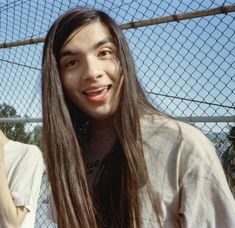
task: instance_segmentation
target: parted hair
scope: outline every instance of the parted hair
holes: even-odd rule
[[[123,76],[123,82],[120,101],[116,112],[114,115],[114,122],[119,144],[119,153],[123,153],[120,165],[119,187],[110,201],[110,215],[112,227],[124,228],[134,227],[141,228],[140,212],[139,189],[142,185],[146,185],[156,214],[158,214],[157,204],[151,194],[151,188],[148,182],[148,175],[144,158],[142,144],[140,125],[140,119],[142,115],[156,111],[146,98],[136,75],[133,59],[125,37],[120,28],[114,20],[104,12],[92,9],[79,8],[68,11],[57,19],[51,27],[46,37],[44,46],[42,64],[42,83],[43,137],[45,157],[49,180],[56,210],[58,227],[63,228],[79,227],[86,228],[104,227],[99,220],[99,211],[95,208],[91,192],[88,187],[82,154],[86,140],[86,133],[89,128],[89,117],[75,106],[72,101],[68,98],[61,82],[59,66],[60,53],[61,49],[70,35],[79,28],[94,22],[98,21],[107,28],[112,38],[117,50],[117,59],[119,62]]]

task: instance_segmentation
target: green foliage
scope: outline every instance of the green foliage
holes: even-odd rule
[[[42,150],[42,126],[38,125],[36,126],[35,126],[31,133],[30,138],[28,142],[28,143],[36,145]]]
[[[229,135],[229,140],[231,144],[233,153],[235,154],[235,127],[231,127]]]
[[[41,138],[41,131],[42,127],[38,125],[34,127],[32,131],[26,131],[25,127],[25,123],[13,123],[3,122],[5,123],[0,123],[0,129],[5,133],[8,138],[15,141],[19,141],[25,143],[33,144],[38,146],[40,148],[42,147]],[[0,118],[20,118],[21,116],[17,114],[17,112],[14,107],[8,105],[4,103],[0,105]]]
[[[228,175],[229,183],[231,187],[233,193],[235,198],[235,127],[231,127],[229,134],[229,140],[231,144],[231,146],[229,152],[228,158],[229,162]]]

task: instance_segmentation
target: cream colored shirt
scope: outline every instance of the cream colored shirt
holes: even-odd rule
[[[235,228],[235,201],[232,195],[225,177],[224,172],[213,145],[203,133],[196,128],[188,124],[164,117],[160,117],[157,115],[153,115],[155,116],[143,118],[141,122],[141,126],[143,138],[143,147],[149,176],[149,180],[153,189],[153,196],[157,199],[161,224],[155,216],[147,192],[145,185],[140,190],[141,212],[142,228]],[[56,221],[56,215],[55,208],[52,201],[51,207],[49,211],[53,210],[53,215],[49,212],[49,217]]]
[[[44,165],[42,155],[40,150],[35,146],[13,141],[10,140],[4,147],[5,151],[5,159],[7,175],[7,179],[11,193],[12,197],[14,200],[16,206],[24,206],[29,210],[25,217],[21,228],[33,228],[35,223],[35,218],[37,202],[39,195],[40,188],[41,184],[42,175],[44,170]]]
[[[162,226],[160,226],[153,212],[145,187],[141,188],[142,214],[143,228],[156,228],[160,227],[167,228],[185,227],[192,228],[235,228],[235,202],[228,185],[219,159],[211,142],[196,128],[188,124],[155,115],[154,117],[147,117],[142,122],[142,131],[144,143],[144,152],[149,174],[149,178],[159,205],[160,215]]]

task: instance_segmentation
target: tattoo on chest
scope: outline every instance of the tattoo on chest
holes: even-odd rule
[[[94,173],[95,169],[99,167],[100,161],[99,160],[95,160],[97,161],[87,162],[85,167],[86,169],[86,173],[89,174],[90,174]]]

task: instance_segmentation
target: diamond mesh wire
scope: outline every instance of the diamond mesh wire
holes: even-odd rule
[[[176,117],[187,120],[202,130],[214,143],[221,158],[228,158],[222,154],[227,154],[231,147],[228,138],[229,131],[234,124],[235,116],[234,109],[235,95],[234,91],[235,85],[235,38],[234,34],[235,28],[234,12],[226,12],[225,7],[234,7],[235,1],[210,1],[194,0],[190,1],[176,0],[165,0],[161,1],[147,0],[136,1],[124,0],[90,0],[86,1],[80,0],[63,1],[29,0],[2,1],[0,5],[0,44],[5,45],[15,41],[42,38],[46,35],[49,27],[58,16],[68,9],[78,6],[86,6],[103,10],[108,13],[120,24],[189,13],[221,7],[221,13],[208,16],[203,16],[181,20],[177,19],[167,22],[123,30],[127,38],[136,63],[137,74],[148,97],[155,106],[160,110]],[[36,134],[35,128],[40,131],[41,105],[40,82],[42,49],[43,42],[29,44],[14,46],[6,48],[0,47],[0,89],[1,93],[0,100],[0,125],[11,122],[13,117],[28,118],[29,122],[23,122],[26,133],[32,134],[29,142],[40,145],[39,141],[40,134]],[[44,175],[38,207],[36,227],[55,227],[53,223],[46,218],[47,208],[46,179]],[[15,116],[3,114],[1,110],[4,104],[13,108],[16,112]],[[38,117],[39,123],[29,120]]]

